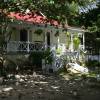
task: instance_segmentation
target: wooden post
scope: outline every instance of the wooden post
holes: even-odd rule
[[[42,70],[44,74],[46,70],[45,62],[45,59],[42,59]]]
[[[29,40],[29,31],[28,29],[28,34],[27,41],[28,45],[27,43],[27,48],[28,54],[30,52],[29,43],[30,43]]]
[[[85,50],[85,36],[83,32],[83,50]]]

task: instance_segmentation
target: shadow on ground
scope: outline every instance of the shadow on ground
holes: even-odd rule
[[[70,75],[66,74],[65,77],[60,76],[55,74],[44,74],[40,72],[32,72],[34,73],[30,75],[28,74],[19,74],[12,76],[14,75],[8,75],[8,78],[3,81],[0,86],[0,100],[99,100],[100,98],[100,82],[97,82],[96,79],[86,78],[80,77],[76,78],[72,78]]]

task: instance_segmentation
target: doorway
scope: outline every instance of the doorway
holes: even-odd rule
[[[27,30],[23,29],[21,30],[20,31],[20,41],[25,41],[26,42],[28,38],[27,39],[28,33],[27,35]]]
[[[47,45],[49,48],[50,44],[50,32],[47,32]]]

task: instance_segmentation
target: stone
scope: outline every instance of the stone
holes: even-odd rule
[[[11,87],[7,87],[9,88],[3,88],[3,90],[1,91],[7,92],[12,90],[14,88]]]
[[[3,82],[3,77],[0,77],[0,84],[4,83]]]
[[[24,82],[24,80],[22,79],[20,79],[19,82]]]
[[[88,74],[88,68],[78,65],[80,64],[74,63],[68,63],[66,68],[67,70],[72,72],[75,73]]]
[[[20,75],[15,75],[16,80],[17,79],[20,79]]]

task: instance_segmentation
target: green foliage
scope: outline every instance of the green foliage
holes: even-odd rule
[[[74,46],[75,51],[76,50],[79,48],[80,40],[77,34],[74,36],[73,42]]]
[[[37,29],[37,31],[36,29],[34,33],[38,35],[40,35],[44,32],[43,31],[42,29]]]
[[[79,11],[78,4],[79,3],[75,3],[74,0],[69,6],[70,11],[70,15],[73,16],[73,15],[76,16]]]
[[[65,32],[65,34],[68,36],[66,37],[70,37],[70,32]]]
[[[50,53],[50,49],[47,49],[45,52],[44,50],[43,59],[45,59],[46,63],[51,64],[53,60],[53,56],[51,52]]]
[[[57,30],[55,34],[56,37],[59,36],[59,31]]]
[[[86,49],[90,51],[88,52],[92,51],[90,52],[94,54],[99,54],[100,44],[100,33],[98,32],[86,32],[85,35],[85,41]]]
[[[89,3],[95,1],[93,0],[77,0],[79,1],[75,0],[62,0],[64,1],[60,0],[37,0],[39,1],[35,0],[7,0],[5,1],[7,2],[3,2],[6,0],[2,0],[0,2],[0,9],[3,9],[3,12],[6,12],[6,14],[9,12],[13,11],[16,12],[21,12],[25,13],[27,8],[28,9],[31,11],[40,11],[49,18],[57,19],[58,20],[63,22],[67,19],[70,19],[70,17],[73,18],[71,17],[75,16],[79,14],[79,6],[83,6],[89,4]]]
[[[51,64],[53,60],[51,53],[49,49],[45,50],[47,51],[35,51],[31,53],[29,57],[29,61],[30,61],[32,65],[41,66],[42,64],[42,59],[45,59],[46,63]]]
[[[29,57],[29,60],[33,66],[34,65],[41,66],[42,62],[43,54],[43,52],[38,51],[40,52],[37,51],[35,51],[31,53]]]
[[[0,36],[0,47],[3,47],[3,45],[5,41],[4,42],[4,38],[1,34]]]
[[[97,30],[97,26],[95,25],[92,27],[88,27],[88,30],[91,32],[96,32]]]
[[[86,66],[89,67],[95,67],[93,68],[100,66],[100,62],[96,60],[92,60],[94,61],[90,60],[86,62]]]
[[[61,48],[57,48],[56,51],[57,54],[60,54],[62,50]]]
[[[95,8],[91,9],[86,12],[82,13],[81,14],[79,18],[79,22],[80,24],[85,26],[85,28],[86,28],[91,32],[95,32],[99,31],[100,33],[100,1],[98,2],[97,3],[97,4]]]

